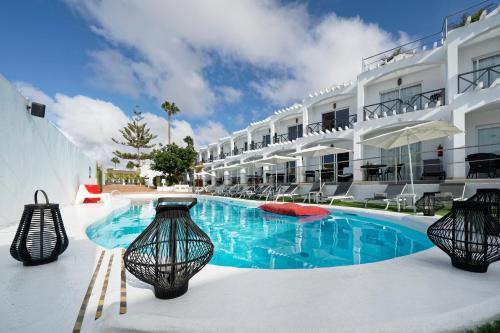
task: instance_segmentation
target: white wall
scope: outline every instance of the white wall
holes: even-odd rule
[[[483,41],[472,44],[465,47],[459,48],[458,55],[458,68],[459,74],[462,73],[468,72],[473,70],[473,60],[497,54],[500,52],[499,48],[500,42],[500,37],[496,37]]]
[[[309,108],[309,124],[323,121],[322,120],[322,114],[327,113],[334,111],[333,108],[333,102],[324,104],[318,105],[314,105]],[[341,110],[348,108],[349,110],[349,114],[352,115],[357,113],[356,101],[356,97],[354,95],[353,97],[341,99],[341,100],[335,100],[336,106],[335,112]]]
[[[25,204],[33,202],[33,194],[36,189],[42,189],[46,191],[51,201],[63,205],[71,204],[75,197],[79,184],[86,183],[95,183],[95,162],[85,155],[72,143],[48,120],[32,116],[27,110],[27,101],[20,94],[6,79],[0,75],[0,117],[1,121],[0,142],[0,227],[18,222],[21,216]]]

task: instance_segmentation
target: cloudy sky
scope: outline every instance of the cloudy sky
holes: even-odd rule
[[[119,0],[109,1],[86,0],[46,1],[42,0],[0,2],[0,38],[2,45],[0,56],[0,74],[15,84],[27,98],[47,104],[48,117],[72,140],[90,155],[102,162],[108,162],[116,145],[110,140],[128,120],[135,107],[141,110],[153,132],[159,135],[157,142],[166,142],[167,132],[166,114],[159,107],[164,100],[174,101],[182,110],[173,123],[173,139],[180,143],[187,134],[193,136],[197,146],[203,146],[217,138],[245,127],[249,122],[265,118],[275,110],[301,100],[310,92],[339,83],[354,80],[361,67],[361,58],[414,38],[439,31],[443,16],[473,3],[465,0],[379,1],[327,0],[310,1],[236,0],[218,1]]]

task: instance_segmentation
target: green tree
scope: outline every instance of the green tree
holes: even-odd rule
[[[162,172],[164,176],[166,176],[169,185],[179,182],[184,174],[194,168],[196,157],[196,152],[193,145],[193,141],[191,137],[186,137],[184,140],[186,147],[181,147],[176,144],[160,145],[160,149],[154,150],[151,157],[152,162],[151,169],[157,171]]]
[[[171,144],[171,119],[172,115],[174,115],[181,112],[180,111],[180,110],[174,102],[171,103],[167,101],[163,101],[165,102],[161,105],[161,107],[168,115],[168,144]]]
[[[134,117],[132,118],[132,122],[128,122],[126,126],[119,130],[125,141],[120,141],[112,137],[113,142],[135,149],[136,153],[131,153],[118,151],[112,152],[116,157],[127,160],[135,160],[137,166],[140,166],[142,160],[150,159],[150,153],[141,152],[142,149],[147,149],[152,148],[156,145],[149,143],[157,137],[157,135],[152,134],[146,123],[142,123],[143,118],[142,116],[142,112],[134,111]]]
[[[120,161],[116,156],[112,158],[111,161],[113,164],[114,162],[114,166],[116,170],[117,164],[120,164]]]
[[[129,161],[126,166],[126,168],[130,170],[134,168],[135,167],[137,166],[131,161]]]

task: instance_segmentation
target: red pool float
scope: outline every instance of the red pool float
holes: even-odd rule
[[[322,215],[329,214],[329,211],[327,209],[315,206],[306,206],[293,203],[286,203],[282,204],[274,203],[267,203],[258,207],[265,211],[278,214],[292,216],[303,216]]]

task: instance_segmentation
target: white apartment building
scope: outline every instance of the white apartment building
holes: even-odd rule
[[[433,120],[442,120],[453,124],[464,132],[451,138],[427,141],[412,145],[413,173],[416,180],[421,179],[426,161],[438,160],[447,180],[500,177],[500,91],[500,6],[489,6],[476,18],[468,17],[460,23],[461,14],[445,18],[442,31],[438,33],[364,59],[362,63],[362,71],[354,82],[333,86],[311,94],[299,103],[275,112],[271,116],[199,149],[199,161],[212,176],[205,179],[208,183],[247,183],[249,179],[263,181],[277,173],[281,182],[312,182],[319,170],[331,170],[322,175],[327,182],[337,182],[342,174],[351,173],[355,182],[370,180],[382,181],[393,179],[387,168],[397,162],[401,167],[401,179],[408,179],[409,172],[406,148],[383,150],[359,144],[362,140],[417,123]],[[284,156],[318,144],[347,148],[352,152],[321,158],[305,157],[276,166],[266,166],[253,169],[247,167],[223,168],[274,155]],[[471,170],[470,160],[480,156],[489,161],[488,172]],[[378,174],[371,178],[364,167],[368,164],[381,165]]]

